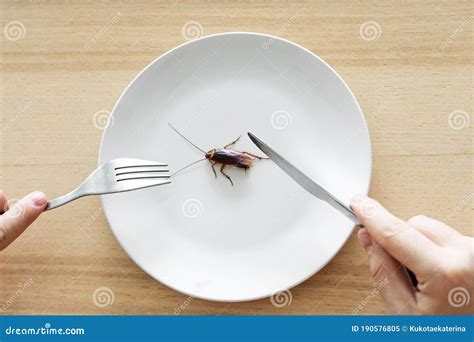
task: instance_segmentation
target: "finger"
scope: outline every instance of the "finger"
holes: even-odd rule
[[[452,241],[462,237],[461,234],[451,227],[441,222],[426,216],[420,215],[408,219],[407,223],[429,238],[431,240],[440,246],[450,245]]]
[[[351,205],[360,221],[367,229],[372,238],[386,250],[391,255],[414,272],[418,276],[428,275],[436,268],[440,261],[440,252],[441,248],[421,233],[402,220],[396,217],[390,213],[376,201],[365,196],[361,195],[356,197],[352,200]]]
[[[373,244],[373,241],[370,235],[366,229],[360,229],[357,236],[363,248],[366,250]]]
[[[371,238],[367,230],[361,229],[358,234],[359,239],[362,245],[368,254],[369,258],[370,271],[373,277],[375,285],[374,291],[379,292],[383,298],[391,312],[395,314],[407,313],[411,311],[415,305],[415,293],[405,269],[399,262],[392,257],[376,242]]]
[[[4,212],[8,210],[8,201],[5,195],[1,190],[0,192],[0,215],[4,213]]]
[[[33,192],[21,199],[0,217],[0,250],[2,250],[10,244],[42,213],[47,202],[46,196],[40,192]]]

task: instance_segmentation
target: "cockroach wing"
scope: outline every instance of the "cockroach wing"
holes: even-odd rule
[[[212,161],[226,165],[233,166],[246,169],[252,167],[253,158],[249,156],[242,152],[231,149],[216,149],[214,154],[212,158]]]

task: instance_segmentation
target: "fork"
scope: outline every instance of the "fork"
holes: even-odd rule
[[[145,160],[128,158],[120,158],[108,161],[102,164],[87,177],[84,182],[71,192],[65,195],[49,201],[46,206],[45,211],[56,208],[84,196],[115,193],[129,191],[171,183],[169,172],[168,165],[163,163]]]

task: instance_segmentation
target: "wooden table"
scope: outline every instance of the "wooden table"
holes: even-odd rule
[[[1,187],[10,198],[18,198],[37,188],[54,198],[80,182],[96,165],[101,132],[94,124],[94,114],[100,111],[110,111],[118,97],[133,77],[154,58],[190,38],[186,30],[191,24],[198,28],[197,35],[229,31],[253,31],[277,35],[301,44],[320,56],[335,68],[349,85],[358,99],[367,118],[373,145],[373,176],[371,194],[399,216],[405,218],[421,213],[446,221],[464,233],[472,235],[473,162],[472,139],[472,15],[470,1],[450,2],[422,1],[405,4],[389,1],[347,3],[341,2],[309,2],[257,1],[237,3],[181,1],[159,2],[126,0],[113,2],[79,1],[69,4],[56,1],[34,4],[27,1],[2,1],[1,100]],[[292,303],[278,308],[267,299],[242,303],[218,303],[189,298],[156,282],[131,261],[111,233],[97,198],[89,198],[43,216],[0,256],[0,314],[350,314],[361,304],[360,314],[380,314],[386,312],[383,303],[373,288],[366,257],[354,234],[339,254],[318,274],[291,291]],[[106,288],[101,302],[94,303],[93,294]],[[114,301],[106,301],[108,288]]]

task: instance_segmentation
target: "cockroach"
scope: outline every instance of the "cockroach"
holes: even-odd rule
[[[215,164],[221,164],[220,173],[226,177],[230,182],[232,186],[234,185],[232,179],[224,172],[225,168],[231,166],[243,169],[246,171],[252,166],[255,159],[261,160],[270,158],[266,157],[261,157],[248,152],[243,151],[243,152],[232,149],[230,147],[236,144],[239,140],[241,136],[236,139],[222,148],[213,148],[207,152],[196,145],[187,138],[169,123],[168,124],[172,129],[189,143],[204,154],[205,158],[196,161],[184,167],[173,173],[173,175],[201,161],[207,160],[211,163],[211,167],[216,179],[217,175],[215,168]]]

